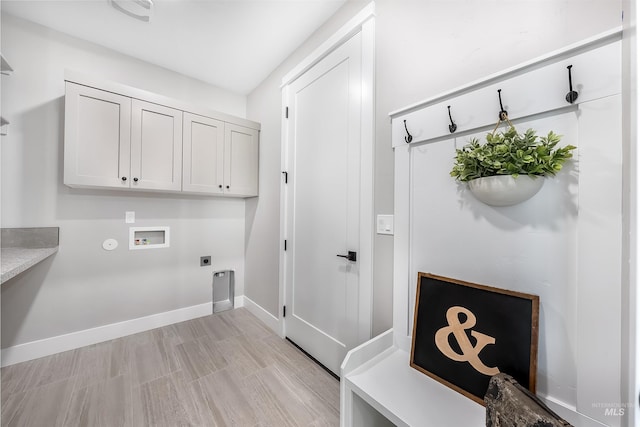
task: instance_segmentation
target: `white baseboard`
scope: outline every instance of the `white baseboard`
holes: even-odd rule
[[[212,303],[201,304],[121,322],[111,324],[35,341],[5,348],[0,350],[0,366],[4,367],[46,356],[106,341],[192,319],[212,314]],[[234,308],[245,307],[269,327],[278,333],[278,319],[249,299],[241,295],[234,298]]]
[[[244,295],[244,306],[248,311],[254,315],[276,333],[276,334],[281,335],[279,322],[278,318],[274,316],[249,298]]]
[[[107,325],[44,339],[1,349],[0,359],[2,367],[86,346],[176,323],[212,314],[212,306],[211,302],[197,305]],[[234,297],[235,308],[244,306],[243,296]]]
[[[245,297],[241,295],[242,296],[238,296],[234,297],[234,308],[238,308],[246,306],[245,305]]]

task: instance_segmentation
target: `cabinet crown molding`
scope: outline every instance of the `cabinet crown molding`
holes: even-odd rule
[[[261,124],[257,122],[204,107],[194,105],[185,101],[173,98],[120,83],[112,81],[100,79],[77,71],[65,69],[65,81],[106,91],[136,99],[195,114],[239,125],[260,131]]]

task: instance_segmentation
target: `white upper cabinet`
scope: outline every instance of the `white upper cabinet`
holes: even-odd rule
[[[131,109],[131,188],[151,190],[181,190],[182,166],[182,111],[138,100],[133,98]]]
[[[210,118],[185,112],[183,121],[184,125],[183,132],[183,166],[182,191],[189,192],[223,194],[224,144],[224,122]]]
[[[66,82],[65,117],[64,183],[70,186],[93,186],[109,188],[129,188],[131,99],[123,96],[72,83]]]
[[[207,195],[250,197],[258,195],[258,151],[259,123],[191,106],[169,98],[114,83],[97,82],[87,77],[78,78],[74,72],[74,79],[67,78],[65,106],[64,184],[71,187],[93,187],[193,193]]]
[[[225,159],[224,180],[224,188],[225,192],[231,195],[244,196],[258,196],[258,163],[259,151],[258,136],[259,134],[257,130],[237,125],[225,123],[225,138],[224,155]]]
[[[183,153],[183,191],[245,197],[258,196],[258,130],[184,112]]]

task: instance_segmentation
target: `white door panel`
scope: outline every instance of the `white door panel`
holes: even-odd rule
[[[286,287],[288,314],[286,318],[286,335],[336,374],[347,351],[358,344],[359,282],[359,264],[336,255],[346,255],[348,251],[359,252],[360,230],[360,196],[361,92],[361,35],[357,34],[288,86],[290,115],[288,125],[290,183],[288,189],[287,206],[288,218],[287,231],[292,248],[287,251]]]

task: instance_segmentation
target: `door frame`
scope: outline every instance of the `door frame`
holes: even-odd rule
[[[638,92],[640,85],[640,50],[636,28],[639,13],[636,2],[625,0],[622,5],[624,14],[623,27],[622,73],[623,113],[623,190],[626,186],[627,192],[623,191],[623,236],[624,236],[622,257],[629,262],[623,262],[622,343],[622,389],[621,400],[629,404],[623,426],[627,427],[640,426],[640,407],[638,403],[640,398],[640,291],[639,287],[640,273],[640,242],[639,238],[640,210],[639,204],[640,196],[640,153],[638,146],[640,139],[637,121],[639,113],[640,96]]]
[[[373,263],[374,211],[373,207],[374,125],[374,70],[375,4],[371,2],[327,40],[289,72],[283,79],[280,87],[282,91],[281,160],[282,171],[286,171],[289,159],[288,123],[286,113],[290,84],[334,50],[360,31],[362,38],[361,50],[362,60],[361,148],[360,167],[361,189],[360,194],[360,237],[358,259],[360,271],[359,282],[360,288],[358,317],[359,321],[358,340],[362,342],[370,340],[372,332],[373,287]],[[280,336],[286,337],[285,319],[283,315],[283,308],[286,302],[286,278],[287,256],[284,245],[286,236],[288,188],[282,178],[280,196],[280,246],[278,323]]]

